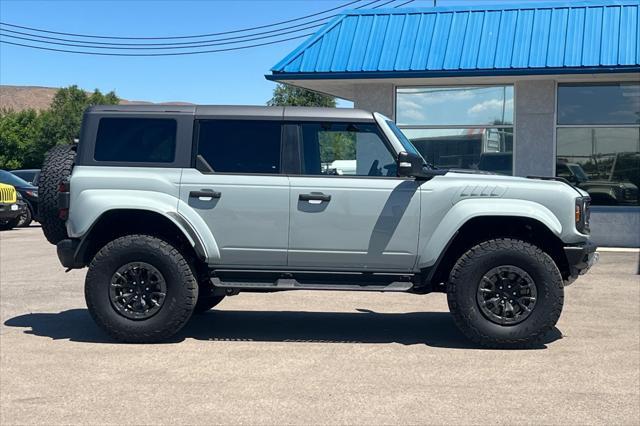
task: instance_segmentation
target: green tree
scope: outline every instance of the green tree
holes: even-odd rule
[[[302,88],[282,84],[278,84],[273,92],[273,96],[266,104],[270,106],[298,106],[321,107],[336,107],[336,102],[335,98],[315,92]]]
[[[111,105],[119,103],[119,99],[113,91],[105,94],[96,89],[93,93],[89,94],[83,90],[74,85],[66,88],[59,89],[54,98],[51,105],[48,116],[44,118],[44,134],[43,143],[48,145],[47,150],[55,145],[72,143],[74,139],[79,138],[82,116],[83,113],[86,108],[93,105]]]
[[[34,167],[37,163],[40,156],[35,141],[37,141],[42,130],[42,124],[41,115],[36,111],[32,109],[28,109],[19,112],[7,111],[0,112],[0,168],[5,168],[9,169],[21,167]]]
[[[83,111],[89,106],[103,104],[119,104],[119,99],[113,91],[103,95],[97,88],[93,93],[88,93],[75,86],[65,88],[59,89],[55,95],[49,110],[39,112],[34,110],[26,110],[18,112],[8,110],[0,111],[0,168],[6,169],[21,168],[37,168],[41,167],[44,155],[50,148],[58,144],[67,144],[79,137]]]

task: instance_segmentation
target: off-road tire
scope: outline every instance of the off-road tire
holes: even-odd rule
[[[561,314],[564,297],[564,291],[562,277],[554,261],[538,247],[523,241],[512,239],[496,239],[483,242],[473,247],[461,256],[451,271],[447,289],[448,305],[457,326],[470,340],[482,346],[493,348],[520,348],[529,347],[539,342],[541,338],[555,326]],[[484,275],[493,268],[504,265],[513,265],[527,272],[535,284],[537,292],[536,303],[530,315],[521,322],[511,325],[501,325],[489,320],[482,312],[476,298],[479,283]]]
[[[85,283],[85,297],[88,309],[95,322],[112,337],[120,341],[134,343],[151,343],[168,339],[176,333],[187,323],[193,312],[198,296],[198,287],[192,266],[177,249],[162,239],[147,235],[128,235],[116,239],[108,243],[98,252],[89,265]],[[119,313],[112,304],[109,292],[112,276],[122,265],[137,261],[147,263],[158,269],[167,283],[166,297],[159,311],[151,317],[140,320],[129,319]]]
[[[33,217],[30,206],[26,206],[24,214],[19,216],[18,218],[17,227],[28,227],[31,223],[33,221]]]
[[[39,198],[38,213],[40,223],[44,234],[46,238],[51,244],[55,244],[64,239],[68,238],[64,221],[59,218],[58,203],[58,192],[59,184],[70,177],[74,165],[76,153],[76,145],[61,145],[54,147],[47,152],[40,175],[38,185]]]

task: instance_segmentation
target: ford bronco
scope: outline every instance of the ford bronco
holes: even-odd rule
[[[342,290],[446,294],[455,322],[467,337],[483,346],[508,348],[532,345],[557,323],[563,306],[563,287],[587,271],[597,258],[596,247],[589,240],[589,194],[557,178],[524,178],[432,168],[389,118],[362,110],[279,107],[203,106],[96,106],[85,111],[79,144],[56,147],[47,155],[40,180],[42,228],[49,242],[56,244],[59,258],[65,268],[88,268],[85,286],[86,303],[93,319],[114,338],[129,342],[153,342],[169,338],[184,326],[194,312],[208,311],[226,297],[245,292],[271,292],[291,290]]]

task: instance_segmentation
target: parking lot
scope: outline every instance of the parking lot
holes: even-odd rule
[[[587,275],[566,290],[565,310],[558,325],[538,348],[518,351],[483,350],[469,344],[455,328],[442,294],[422,296],[372,293],[296,292],[265,294],[243,294],[224,300],[217,310],[193,318],[186,328],[170,343],[154,345],[126,345],[113,342],[95,326],[85,308],[83,293],[84,270],[65,273],[57,260],[54,247],[46,243],[39,227],[0,233],[0,289],[1,309],[0,424],[48,423],[148,424],[152,423],[335,424],[513,423],[530,424],[637,424],[640,420],[640,283],[637,253],[603,253],[599,264]]]

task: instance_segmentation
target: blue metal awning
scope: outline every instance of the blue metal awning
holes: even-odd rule
[[[568,3],[531,2],[497,7],[446,7],[411,9],[357,10],[339,15],[273,67],[267,78],[271,80],[467,76],[517,75],[618,72],[640,72],[640,0],[600,0]]]

